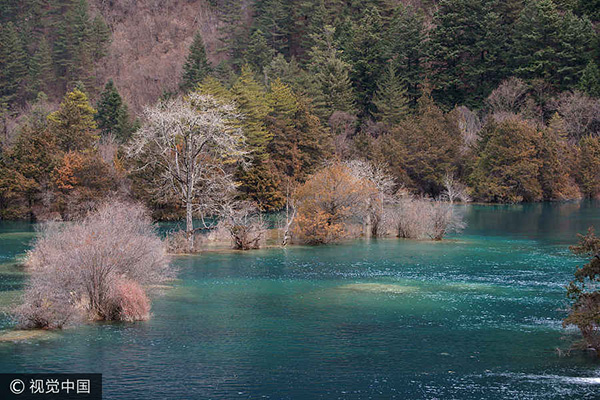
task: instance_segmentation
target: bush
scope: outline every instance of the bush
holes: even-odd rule
[[[387,223],[396,234],[400,238],[441,240],[447,233],[457,232],[463,229],[465,225],[463,221],[462,216],[455,211],[452,204],[438,200],[424,199],[416,199],[408,197],[400,200],[397,206],[392,208],[387,211]]]
[[[24,304],[17,309],[17,317],[23,327],[50,328],[60,328],[76,315],[93,320],[136,320],[148,316],[149,304],[141,285],[158,283],[170,278],[173,274],[163,243],[156,233],[146,209],[139,204],[118,201],[104,204],[81,221],[74,223],[52,223],[45,226],[33,248],[27,255],[27,265],[32,272],[24,297]]]
[[[294,230],[294,234],[304,242],[310,244],[321,244],[333,242],[342,238],[347,237],[350,233],[349,224],[356,220],[360,221],[367,213],[369,201],[375,189],[371,183],[354,175],[351,169],[340,163],[335,163],[314,174],[298,190],[295,197],[297,204],[297,213]]]
[[[242,201],[230,207],[225,218],[219,225],[228,231],[232,240],[233,248],[239,250],[247,250],[260,248],[264,238],[267,228],[265,223],[256,204],[246,201]]]
[[[129,280],[124,280],[117,283],[109,296],[110,312],[110,320],[130,321],[129,322],[145,320],[149,318],[151,305],[150,300],[141,286],[136,282]]]

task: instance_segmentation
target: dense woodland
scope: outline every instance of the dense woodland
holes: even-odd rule
[[[299,1],[257,0],[249,4],[232,0],[214,0],[206,5],[219,14],[221,63],[209,63],[202,34],[197,33],[182,66],[178,90],[166,87],[162,98],[147,107],[165,108],[173,100],[199,94],[235,106],[235,127],[243,132],[243,156],[228,161],[239,199],[255,203],[263,211],[279,211],[289,205],[290,197],[309,177],[331,163],[360,159],[384,169],[393,179],[394,190],[435,198],[447,192],[447,179],[465,186],[473,200],[485,202],[513,202],[574,199],[600,196],[600,2],[586,0],[431,0],[406,4],[390,0],[305,0]],[[158,166],[141,156],[131,157],[133,139],[148,123],[150,113],[132,113],[112,80],[99,81],[95,68],[107,53],[112,31],[102,14],[82,0],[6,0],[0,6],[0,218],[72,219],[88,211],[97,200],[112,195],[141,199],[149,205],[157,218],[181,218],[185,213],[185,201],[172,192],[157,189]]]

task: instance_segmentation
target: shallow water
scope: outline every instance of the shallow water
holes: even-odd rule
[[[469,228],[441,243],[389,239],[351,242],[345,245],[262,250],[245,253],[214,253],[176,259],[181,277],[165,295],[154,300],[152,320],[138,324],[93,324],[22,342],[0,342],[0,372],[103,372],[105,399],[205,399],[263,398],[282,399],[506,399],[591,399],[600,397],[600,362],[581,354],[560,358],[554,349],[568,347],[578,336],[576,331],[561,328],[566,298],[564,287],[580,260],[569,254],[568,247],[590,224],[600,228],[600,206],[589,202],[514,206],[469,206],[464,208]],[[0,302],[6,302],[22,285],[25,276],[19,268],[8,264],[25,251],[34,229],[28,224],[0,223],[0,275]],[[10,327],[10,320],[0,319],[0,327]]]

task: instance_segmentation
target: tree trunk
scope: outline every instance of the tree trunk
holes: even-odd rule
[[[194,249],[194,235],[192,205],[191,201],[186,202],[186,230],[188,245],[188,250],[191,254]]]

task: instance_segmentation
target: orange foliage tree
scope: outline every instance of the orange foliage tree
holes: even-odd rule
[[[349,235],[351,222],[359,222],[366,215],[368,203],[376,189],[369,181],[354,176],[348,167],[340,163],[334,163],[311,176],[296,192],[295,199],[298,206],[297,215],[293,232],[303,242],[311,244],[321,244],[333,242]]]

